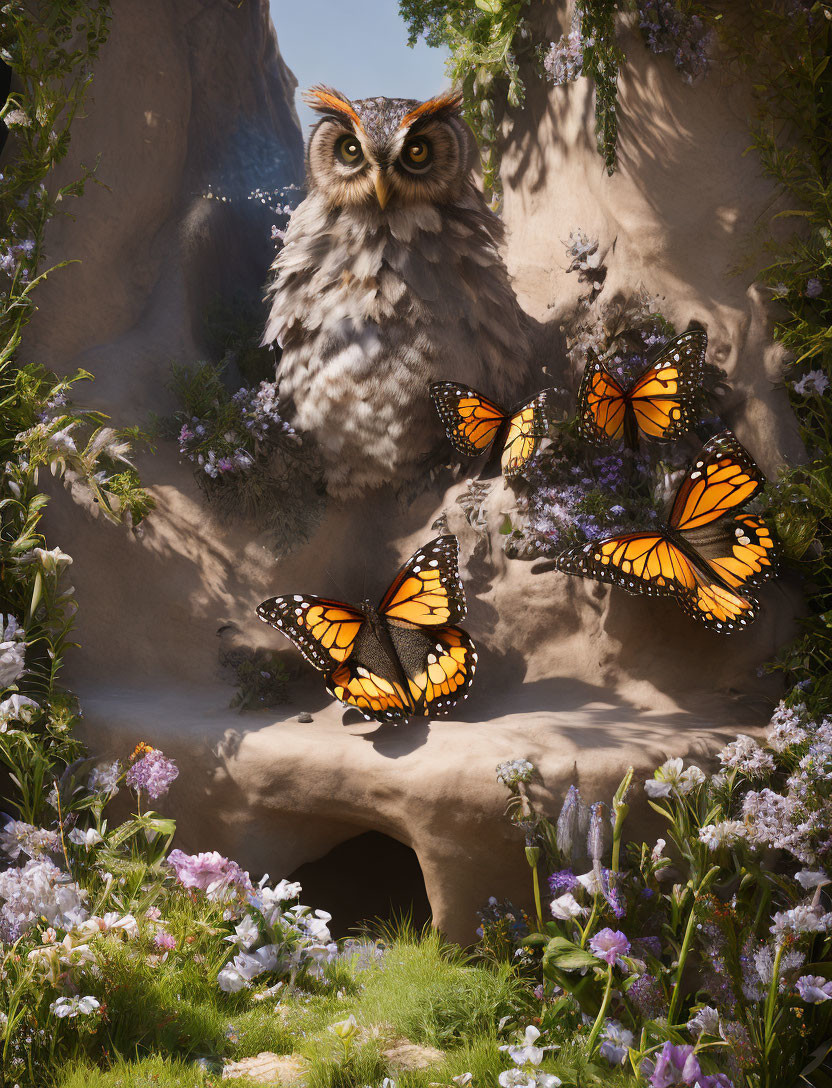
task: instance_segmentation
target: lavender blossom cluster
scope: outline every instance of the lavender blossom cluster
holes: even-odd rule
[[[556,86],[576,81],[583,73],[583,63],[585,47],[593,45],[592,38],[584,41],[578,28],[573,28],[568,35],[564,35],[556,42],[551,42],[548,50],[543,57],[543,67],[550,82]]]
[[[180,453],[196,464],[213,480],[229,474],[248,472],[253,466],[260,446],[269,438],[282,436],[296,442],[301,441],[296,432],[280,415],[276,384],[264,381],[255,389],[244,387],[232,396],[234,419],[219,432],[215,422],[194,416],[182,425],[179,433]]]
[[[648,49],[657,54],[668,54],[685,81],[692,83],[704,77],[709,67],[708,51],[712,37],[712,32],[699,16],[683,12],[674,0],[637,0],[640,28]]]

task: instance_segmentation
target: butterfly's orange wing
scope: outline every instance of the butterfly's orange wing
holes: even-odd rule
[[[386,619],[402,621],[417,626],[433,627],[456,623],[464,617],[467,610],[464,592],[457,565],[459,546],[455,535],[444,535],[436,538],[415,553],[398,573],[379,606],[379,611]]]
[[[521,472],[533,455],[547,430],[545,409],[548,390],[543,390],[511,414],[501,460],[503,475],[510,478]]]
[[[454,382],[444,381],[431,384],[431,397],[449,440],[457,451],[468,456],[476,456],[482,453],[490,446],[507,417],[505,412],[493,402],[472,389]]]
[[[651,595],[666,595],[690,592],[696,586],[696,578],[691,563],[676,545],[665,535],[659,532],[646,531],[619,535],[587,543],[564,553],[556,559],[557,568],[566,573],[580,575],[616,585],[630,592]]]
[[[578,397],[578,425],[581,436],[588,441],[616,441],[622,438],[624,432],[627,404],[625,390],[599,359],[591,355],[585,369]]]
[[[411,692],[419,712],[425,716],[448,713],[458,701],[466,698],[476,669],[477,655],[473,642],[465,632],[457,627],[449,626],[430,632],[435,641],[418,668],[413,669],[408,679]]]
[[[395,721],[408,718],[414,713],[414,701],[408,695],[400,682],[382,677],[355,661],[347,661],[332,672],[327,679],[327,691],[345,705],[359,709],[366,718],[382,721]]]
[[[696,585],[690,593],[680,595],[678,599],[681,607],[687,614],[709,628],[722,633],[731,633],[744,628],[757,617],[758,601],[745,590],[727,588],[696,569]]]
[[[691,428],[694,422],[692,407],[697,392],[703,381],[707,336],[702,329],[690,329],[669,342],[627,393],[627,397],[639,428],[647,436],[659,439],[673,438]]]
[[[746,451],[731,432],[725,431],[709,440],[682,482],[675,497],[669,520],[671,528],[680,532],[698,529],[740,509],[756,495],[764,483],[764,476]]]
[[[292,641],[309,663],[325,673],[349,658],[365,618],[357,609],[338,601],[306,595],[286,595],[271,598],[263,602],[257,609],[258,616]]]

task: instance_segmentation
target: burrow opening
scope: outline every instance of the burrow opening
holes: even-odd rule
[[[421,868],[415,850],[380,832],[370,831],[349,839],[333,848],[322,858],[303,864],[292,873],[290,879],[300,882],[303,888],[301,901],[314,908],[324,909],[332,914],[330,929],[335,938],[353,935],[362,922],[410,914],[415,926],[420,928],[430,920],[431,909]]]

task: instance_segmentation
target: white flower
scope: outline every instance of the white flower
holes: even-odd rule
[[[824,913],[820,907],[799,905],[787,911],[775,913],[770,931],[774,935],[779,938],[791,933],[798,935],[806,933],[813,933],[828,932],[832,924],[832,913]]]
[[[255,942],[259,935],[259,928],[250,915],[246,915],[242,921],[235,928],[235,935],[226,937],[225,940],[232,943],[240,945],[248,950]]]
[[[729,847],[745,837],[745,825],[739,820],[725,820],[717,823],[703,826],[699,831],[699,840],[706,845],[712,851],[716,851],[723,847]]]
[[[25,644],[17,641],[5,641],[0,644],[0,689],[8,687],[16,682],[22,675],[25,670]]]
[[[671,791],[675,789],[680,793],[688,793],[696,783],[689,777],[685,776],[689,773],[683,771],[683,760],[677,757],[667,760],[654,774],[654,778],[645,782],[645,790],[651,799],[659,799],[670,795]],[[701,774],[698,768],[692,768],[688,770],[694,770]]]
[[[473,1073],[468,1072],[451,1077],[452,1082],[456,1084],[461,1088],[468,1088],[473,1079]]]
[[[284,878],[275,887],[272,893],[275,900],[280,901],[285,901],[295,899],[299,896],[302,890],[302,885],[298,882],[291,882]]]
[[[247,980],[232,965],[228,965],[219,972],[217,980],[220,989],[225,992],[230,993],[235,993],[245,988],[248,984]]]
[[[48,440],[48,445],[58,452],[63,454],[78,452],[74,440],[69,433],[76,424],[70,424],[69,426],[51,435]]]
[[[101,835],[96,829],[92,828],[85,830],[78,828],[74,828],[68,835],[69,841],[77,845],[81,845],[87,850],[103,841]]]
[[[102,920],[105,927],[105,931],[117,931],[122,933],[127,937],[135,939],[139,934],[139,930],[138,923],[134,915],[130,913],[123,915],[117,912],[106,912]]]
[[[0,914],[0,918],[22,929],[28,928],[36,922],[61,928],[69,929],[83,921],[88,915],[82,904],[88,894],[69,879],[53,862],[45,858],[39,857],[29,861],[21,868],[11,868],[0,872],[0,900],[4,901]]]
[[[80,1015],[90,1015],[100,1007],[100,1003],[94,996],[85,996],[83,997],[60,997],[50,1005],[50,1011],[59,1018],[75,1018]]]
[[[599,876],[594,869],[587,873],[576,877],[578,881],[591,896],[602,894],[603,890]]]
[[[59,839],[56,832],[38,828],[23,821],[15,820],[9,820],[0,832],[0,849],[11,859],[17,859],[21,853],[33,858],[48,852],[53,852],[59,849]]]
[[[774,771],[774,761],[772,756],[757,744],[754,739],[746,735],[740,734],[735,741],[728,744],[718,755],[720,762],[726,767],[733,768],[750,777],[766,777]]]
[[[274,970],[279,962],[277,945],[270,944],[262,947],[253,953],[241,952],[235,957],[233,961],[219,972],[218,981],[220,988],[226,992],[236,992],[249,985],[252,980],[265,972]]]
[[[536,1088],[536,1077],[534,1072],[527,1072],[518,1068],[513,1068],[502,1072],[498,1075],[498,1082],[501,1088]]]
[[[542,1062],[545,1048],[534,1045],[541,1034],[538,1028],[532,1025],[526,1026],[521,1045],[509,1044],[500,1046],[500,1050],[507,1051],[512,1061],[519,1066],[530,1064],[537,1066]]]
[[[31,123],[29,116],[22,109],[14,109],[7,112],[3,119],[7,126],[29,127]]]
[[[819,369],[814,369],[806,373],[803,378],[796,382],[792,383],[794,391],[800,395],[821,395],[825,392],[829,385],[829,380],[824,372]],[[8,114],[6,119],[8,122]]]
[[[708,1006],[704,1006],[687,1022],[687,1028],[693,1038],[697,1039],[704,1033],[718,1038],[720,1023],[719,1013],[715,1008]]]
[[[357,1033],[359,1029],[357,1021],[353,1013],[345,1020],[334,1023],[329,1026],[329,1030],[340,1039],[348,1040],[354,1037]]]
[[[528,760],[524,758],[516,758],[498,764],[496,768],[496,777],[498,782],[510,788],[520,782],[530,780],[535,770],[534,765]]]
[[[73,562],[72,557],[65,553],[58,547],[51,550],[47,550],[42,548],[34,548],[32,554],[39,562],[46,574],[57,574]]]
[[[604,1025],[601,1037],[602,1041],[598,1051],[611,1065],[623,1064],[626,1060],[628,1051],[633,1042],[634,1037],[632,1032],[623,1027],[621,1023],[615,1020],[607,1020]]]
[[[554,918],[558,920],[568,920],[582,915],[586,913],[586,909],[580,905],[571,893],[567,893],[552,900],[550,907],[551,912]]]
[[[36,711],[40,709],[39,704],[34,700],[18,693],[14,693],[0,702],[0,722],[4,728],[8,722],[15,720],[27,723],[33,718]]]
[[[795,878],[802,887],[807,890],[825,886],[830,883],[830,879],[826,872],[819,870],[802,869],[796,873]]]
[[[679,786],[679,793],[686,794],[705,783],[707,779],[703,771],[697,765],[691,765],[684,771],[680,777]]]
[[[660,837],[657,841],[651,852],[651,860],[655,863],[659,861],[663,856],[663,852],[666,846],[666,840]]]
[[[91,771],[88,781],[88,789],[95,793],[110,793],[114,796],[118,791],[117,783],[121,773],[121,764],[117,760],[111,763],[100,764]]]
[[[799,704],[791,708],[786,707],[785,703],[781,701],[771,718],[767,734],[767,742],[774,751],[780,753],[792,746],[800,744],[807,739],[808,734],[802,723],[802,715],[806,712],[805,704]]]

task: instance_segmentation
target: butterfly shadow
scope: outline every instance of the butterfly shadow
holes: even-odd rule
[[[396,725],[392,723],[379,723],[373,731],[356,734],[366,741],[370,742],[378,753],[383,757],[393,759],[410,754],[427,742],[430,730],[430,719],[420,718],[413,718]],[[359,712],[349,709],[342,715],[342,723],[346,726],[353,726],[359,724],[367,724]]]

